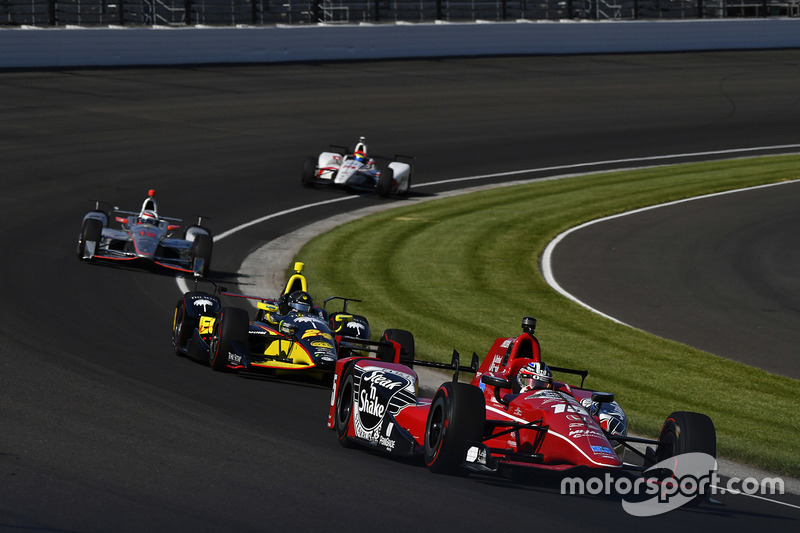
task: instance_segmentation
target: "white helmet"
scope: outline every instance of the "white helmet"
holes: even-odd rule
[[[531,362],[519,369],[517,376],[517,381],[520,387],[520,392],[525,392],[530,390],[547,389],[552,388],[552,372],[543,362]]]

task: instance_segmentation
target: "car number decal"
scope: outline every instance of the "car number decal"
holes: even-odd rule
[[[200,320],[198,327],[198,334],[203,335],[209,334],[212,332],[215,321],[215,317],[203,316]]]

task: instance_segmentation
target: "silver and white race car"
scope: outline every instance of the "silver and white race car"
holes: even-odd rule
[[[360,192],[376,192],[379,196],[387,197],[393,194],[406,194],[410,191],[412,170],[412,165],[399,159],[413,160],[412,156],[395,155],[395,159],[387,164],[379,165],[374,158],[368,155],[366,140],[362,135],[352,153],[347,147],[331,146],[343,150],[339,152],[323,152],[316,158],[308,158],[303,165],[302,184],[307,187],[318,185],[329,185],[341,187]]]
[[[210,266],[213,244],[211,233],[208,229],[202,226],[202,219],[185,230],[182,238],[172,237],[173,233],[180,230],[181,226],[172,223],[182,221],[179,219],[159,216],[155,199],[155,191],[151,189],[139,212],[122,211],[115,207],[112,212],[129,216],[115,216],[114,221],[121,223],[121,229],[109,228],[110,214],[101,208],[102,201],[96,202],[95,208],[84,216],[77,246],[78,259],[89,261],[98,260],[148,262],[163,267],[203,277],[207,276]]]

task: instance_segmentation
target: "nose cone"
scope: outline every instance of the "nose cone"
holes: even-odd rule
[[[157,237],[145,231],[141,233],[134,235],[134,242],[137,256],[144,258],[153,258],[160,240]]]

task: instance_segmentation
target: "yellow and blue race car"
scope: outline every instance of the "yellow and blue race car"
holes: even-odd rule
[[[364,316],[348,313],[348,303],[360,301],[351,298],[333,297],[326,299],[323,307],[315,306],[308,292],[307,280],[302,272],[304,265],[298,262],[279,298],[265,298],[227,292],[226,288],[215,286],[214,293],[196,290],[185,293],[177,303],[174,316],[172,341],[175,352],[208,363],[214,370],[231,371],[265,369],[277,372],[296,371],[323,376],[332,374],[339,356],[350,356],[353,352],[376,351],[383,347],[380,342],[370,342],[370,330],[368,321]],[[220,296],[251,299],[256,300],[257,310],[253,320],[246,309],[222,305]],[[324,308],[329,301],[342,301],[341,311],[329,312]]]

